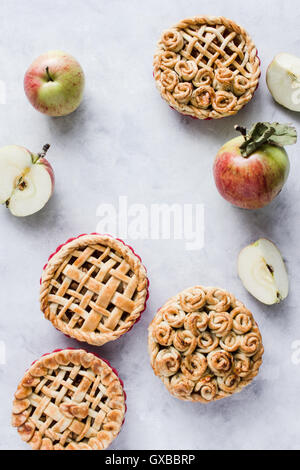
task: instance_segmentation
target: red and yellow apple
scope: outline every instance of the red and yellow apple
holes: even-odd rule
[[[244,135],[235,138],[226,143],[219,151],[214,161],[213,172],[216,185],[219,192],[227,201],[236,206],[246,209],[256,209],[264,207],[272,201],[280,192],[288,177],[290,165],[288,155],[284,148],[279,145],[280,137],[274,135],[264,139],[260,134],[251,140],[251,135],[247,137],[245,132]],[[296,133],[295,128],[291,128],[294,134]],[[294,143],[295,140],[287,143]]]
[[[50,51],[37,58],[31,65],[25,74],[24,83],[25,92],[31,104],[39,111],[50,116],[58,117],[70,114],[77,109],[82,100],[85,80],[83,71],[80,65],[75,58],[68,54],[61,51]]]
[[[13,215],[20,217],[27,216],[35,213],[42,209],[48,201],[53,193],[55,180],[53,168],[45,157],[46,153],[49,149],[49,145],[45,145],[41,154],[34,154],[25,148],[17,145],[10,145],[0,149],[0,203],[6,205]]]

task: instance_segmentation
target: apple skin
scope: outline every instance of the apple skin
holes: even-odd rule
[[[24,78],[24,88],[26,95],[33,107],[42,113],[55,117],[68,115],[77,109],[82,100],[85,82],[84,73],[80,65],[75,58],[68,54],[61,51],[50,51],[37,58],[31,65],[27,71]],[[47,73],[47,67],[49,71],[49,76]]]
[[[51,196],[52,196],[54,191],[55,185],[55,176],[53,168],[49,162],[46,158],[40,158],[40,160],[35,164],[43,165],[48,172],[51,179],[52,187],[52,191]]]
[[[267,144],[262,145],[257,151],[248,157],[243,157],[239,148],[244,140],[244,136],[239,136],[226,143],[219,151],[215,159],[213,170],[214,177],[217,188],[222,197],[235,206],[245,209],[259,209],[269,204],[279,193],[288,177],[290,165],[287,153],[283,148]]]

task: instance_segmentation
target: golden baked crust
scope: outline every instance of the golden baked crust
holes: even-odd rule
[[[172,298],[158,311],[149,327],[148,347],[154,373],[159,376],[171,394],[180,399],[205,403],[226,397],[242,390],[257,374],[262,361],[263,349],[261,335],[257,325],[250,311],[231,294],[221,288],[196,286],[185,290]]]
[[[162,96],[168,103],[172,107],[183,114],[188,115],[201,119],[216,119],[236,114],[244,105],[250,101],[257,87],[260,74],[260,64],[256,48],[247,32],[233,21],[223,17],[200,16],[183,20],[169,29],[163,32],[154,57],[154,77],[158,88]]]
[[[56,328],[75,339],[99,346],[118,338],[129,330],[139,318],[141,313],[144,309],[148,291],[148,282],[145,269],[140,260],[129,247],[120,241],[109,236],[92,234],[79,237],[64,245],[49,261],[42,275],[40,297],[41,308],[46,318],[50,320]]]
[[[69,350],[65,349],[43,356],[30,367],[18,386],[13,404],[12,425],[17,427],[21,438],[35,450],[102,450],[107,448],[120,431],[125,416],[125,397],[120,380],[108,364],[93,354],[88,353],[83,350]]]

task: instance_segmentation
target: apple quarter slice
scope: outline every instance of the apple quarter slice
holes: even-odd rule
[[[32,160],[30,152],[21,147],[15,145],[7,146],[0,149],[0,204],[4,204],[5,202],[9,200],[20,178],[23,174],[25,170],[25,173],[32,165]]]
[[[300,111],[300,58],[291,54],[285,53],[281,53],[276,55],[272,62],[267,69],[266,79],[268,88],[276,102],[293,111]]]
[[[285,265],[280,252],[276,246],[271,241],[261,238],[254,243],[244,248],[240,253],[238,259],[238,274],[242,281],[245,288],[257,299],[264,304],[271,305],[279,302],[287,297],[289,288],[288,277]]]
[[[19,187],[15,189],[10,198],[8,206],[12,214],[19,217],[31,215],[43,208],[50,198],[51,196],[53,187],[51,178],[48,171],[43,164],[34,164],[23,178],[25,185],[24,189]]]

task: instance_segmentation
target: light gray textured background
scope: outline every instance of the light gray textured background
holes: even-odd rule
[[[71,0],[1,0],[0,79],[6,84],[7,100],[0,107],[0,146],[17,143],[37,152],[46,141],[52,144],[49,158],[55,168],[57,185],[54,197],[43,211],[25,219],[16,219],[3,207],[0,212],[1,241],[0,248],[0,340],[6,345],[6,365],[0,365],[0,448],[5,449],[26,449],[15,429],[10,427],[11,401],[18,382],[32,361],[52,349],[80,345],[54,329],[40,314],[38,300],[41,269],[50,253],[71,235],[97,230],[96,208],[102,203],[117,203],[119,195],[126,195],[131,203],[203,203],[205,207],[205,248],[199,251],[186,251],[183,241],[130,240],[148,268],[151,286],[148,308],[139,324],[120,340],[100,348],[87,347],[105,356],[119,371],[128,393],[128,413],[123,430],[113,444],[112,449],[299,449],[299,408],[300,366],[292,362],[292,343],[300,338],[299,292],[300,272],[299,236],[300,180],[299,144],[288,150],[291,162],[291,174],[282,194],[268,207],[259,211],[247,212],[231,207],[217,194],[212,177],[212,161],[219,147],[234,135],[233,124],[248,125],[257,120],[293,121],[299,129],[299,116],[274,104],[265,84],[266,67],[277,52],[285,51],[297,54],[300,49],[299,29],[300,17],[299,2],[290,0],[209,1],[189,0]],[[198,284],[223,286],[230,290],[253,311],[262,331],[266,351],[263,366],[257,379],[240,394],[208,406],[182,402],[170,396],[150,368],[147,350],[147,327],[156,310],[170,296],[186,287]],[[238,22],[249,31],[257,45],[262,62],[261,84],[252,102],[235,117],[218,121],[202,122],[182,117],[167,106],[159,97],[152,76],[152,56],[161,31],[181,19],[198,14],[225,15]],[[53,119],[36,112],[27,101],[22,86],[24,72],[35,57],[50,49],[61,49],[73,54],[83,66],[87,80],[84,102],[77,112],[65,118]],[[240,248],[262,236],[269,237],[279,245],[287,264],[291,283],[290,296],[280,306],[264,307],[246,292],[237,276],[236,261]]]

